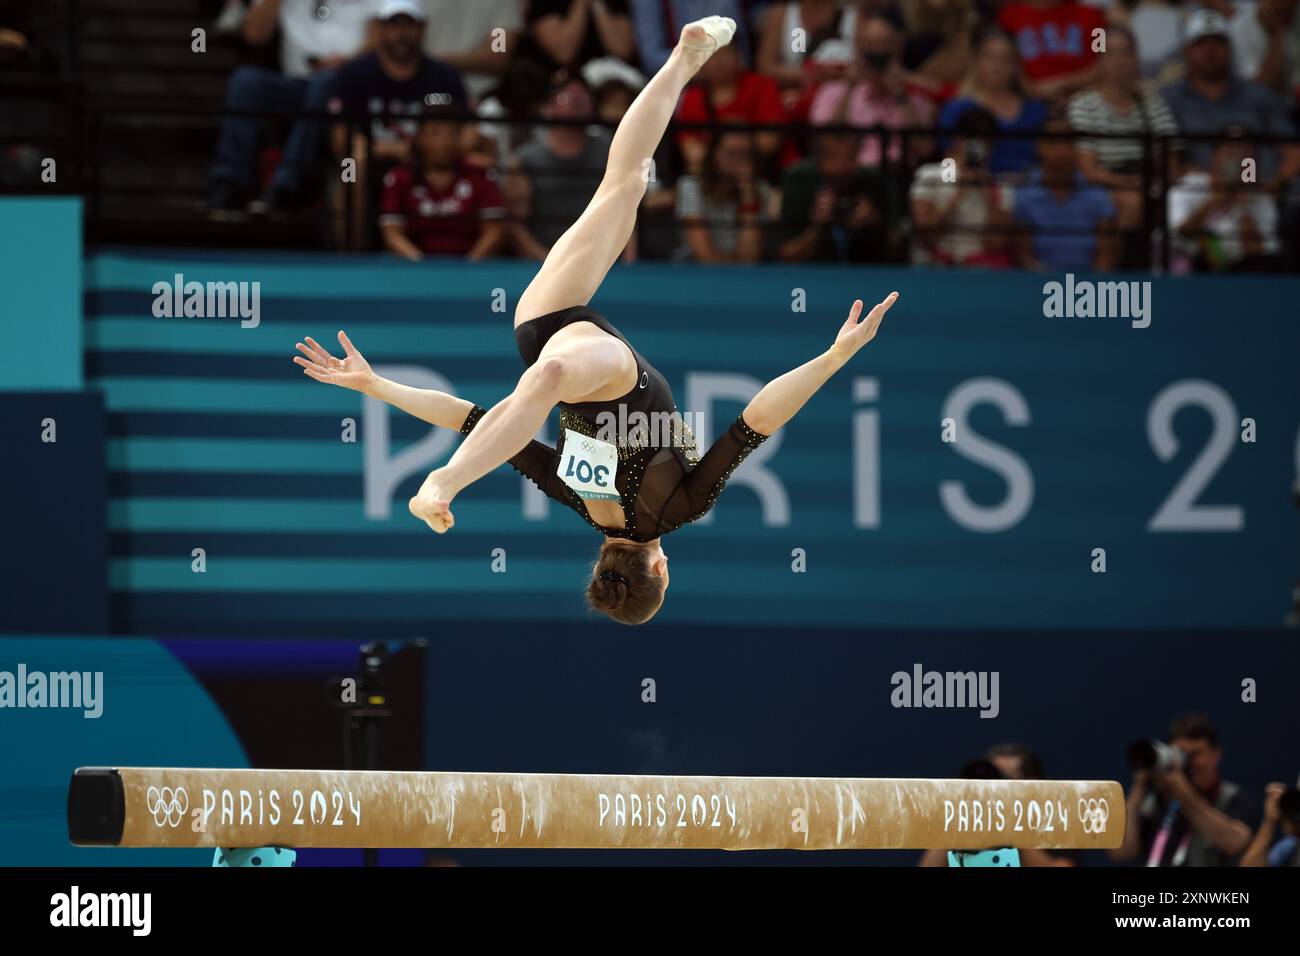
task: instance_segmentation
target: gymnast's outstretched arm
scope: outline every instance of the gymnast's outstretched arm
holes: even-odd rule
[[[301,354],[292,360],[313,380],[354,390],[387,403],[433,425],[464,433],[471,437],[461,446],[473,445],[476,449],[465,472],[457,472],[452,466],[462,457],[460,449],[444,467],[434,471],[421,488],[424,497],[411,498],[411,511],[437,531],[446,531],[455,523],[448,506],[451,500],[464,486],[506,461],[549,496],[574,509],[576,498],[556,475],[556,449],[532,438],[556,402],[569,387],[586,388],[599,383],[602,370],[616,366],[617,346],[612,339],[583,347],[580,360],[563,346],[546,351],[542,360],[522,375],[517,390],[488,412],[473,416],[474,403],[437,390],[413,388],[379,377],[343,331],[337,333],[345,358],[333,356],[310,336],[295,346]],[[545,376],[532,371],[541,367]]]
[[[436,390],[420,389],[394,382],[377,375],[344,332],[340,331],[337,335],[345,357],[340,359],[332,355],[310,336],[295,346],[302,356],[295,356],[293,361],[303,368],[305,374],[317,381],[357,391],[369,397],[383,401],[419,419],[439,427],[459,432],[475,405],[471,402]]]
[[[309,377],[327,384],[334,384],[382,401],[432,425],[467,434],[472,433],[485,416],[473,402],[433,389],[421,389],[394,382],[377,375],[344,333],[339,331],[339,340],[345,354],[343,359],[336,358],[309,336],[295,347],[303,354],[293,359]],[[556,475],[556,449],[538,440],[531,440],[508,459],[510,465],[550,497],[575,510],[575,496]]]
[[[415,388],[376,376],[372,384],[362,391],[367,396],[384,402],[430,424],[458,432],[475,406],[472,402],[437,390]]]
[[[762,435],[771,435],[791,419],[818,390],[864,346],[874,337],[884,315],[898,299],[898,292],[892,292],[862,320],[858,321],[863,308],[862,300],[855,300],[847,320],[841,328],[833,345],[824,353],[768,383],[750,402],[742,413],[745,424]]]

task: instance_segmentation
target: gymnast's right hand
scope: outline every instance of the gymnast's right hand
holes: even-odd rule
[[[451,496],[445,493],[436,480],[437,470],[428,476],[415,496],[408,501],[408,509],[412,515],[424,521],[435,532],[441,534],[451,529],[456,522],[450,508]]]
[[[365,393],[377,377],[366,360],[350,341],[345,332],[339,330],[337,338],[344,351],[344,358],[340,359],[330,354],[310,336],[295,346],[302,355],[293,357],[294,363],[300,365],[308,376],[318,381]]]
[[[896,291],[891,293],[871,310],[865,319],[859,320],[863,307],[863,302],[860,298],[854,301],[848,317],[838,333],[831,352],[845,362],[875,337],[876,333],[885,314],[898,299],[899,295]]]

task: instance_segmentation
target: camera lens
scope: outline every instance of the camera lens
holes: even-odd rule
[[[1154,769],[1158,761],[1158,755],[1156,749],[1149,740],[1138,740],[1129,745],[1127,752],[1127,759],[1131,769],[1148,771]]]

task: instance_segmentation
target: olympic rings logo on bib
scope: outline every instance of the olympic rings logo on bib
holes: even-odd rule
[[[620,500],[616,486],[618,459],[617,448],[612,444],[565,428],[563,450],[557,470],[557,476],[570,488],[584,499]]]

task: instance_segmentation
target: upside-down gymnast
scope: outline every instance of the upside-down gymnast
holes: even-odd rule
[[[440,534],[454,527],[451,502],[465,488],[507,461],[552,498],[566,504],[606,537],[585,592],[589,605],[623,624],[643,624],[661,608],[670,579],[661,536],[703,516],[715,504],[729,476],[751,451],[793,417],[815,392],[875,335],[881,319],[899,296],[893,292],[859,322],[864,302],[856,299],[832,346],[823,354],[766,384],[704,456],[699,458],[665,379],[608,320],[587,305],[630,237],[646,184],[641,170],[661,140],[683,89],[710,55],[733,38],[735,22],[716,15],[685,26],[673,54],[633,101],[612,139],[603,180],[584,214],[559,238],[515,307],[514,337],[526,367],[513,392],[490,410],[436,390],[415,389],[378,377],[342,330],[337,335],[345,357],[332,356],[310,336],[297,345],[295,360],[312,379],[358,390],[432,424],[461,432],[466,438],[445,465],[431,472],[409,504],[410,512]],[[646,442],[643,435],[609,435],[610,420],[629,422],[637,411],[651,420],[670,416],[672,441]],[[561,411],[561,436],[555,449],[534,439],[557,404]]]

